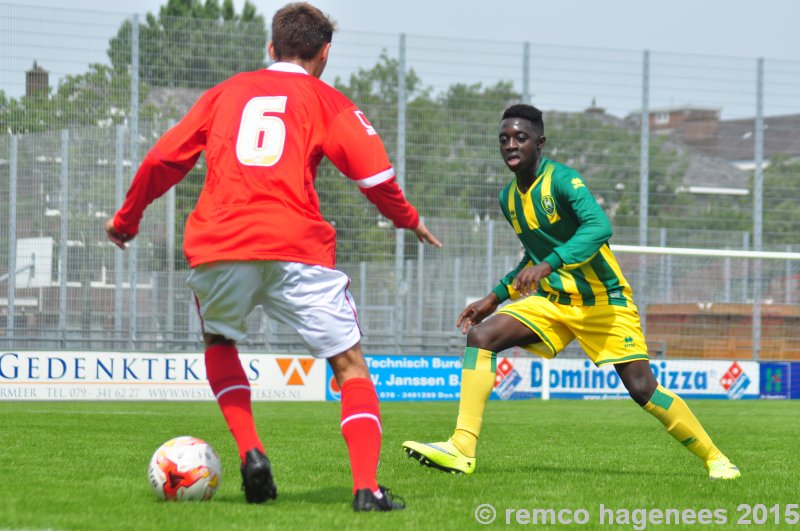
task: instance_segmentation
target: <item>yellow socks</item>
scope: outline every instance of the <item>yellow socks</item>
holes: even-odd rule
[[[457,426],[451,440],[458,450],[468,457],[474,457],[480,432],[485,405],[488,400],[495,385],[496,369],[496,353],[486,350],[473,347],[466,347],[464,355],[461,377],[459,412]]]
[[[646,411],[658,419],[666,428],[668,432],[691,452],[705,462],[718,458],[722,455],[691,411],[683,399],[659,385],[648,403],[643,406]]]

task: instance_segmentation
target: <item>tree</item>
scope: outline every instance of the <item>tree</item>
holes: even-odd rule
[[[130,104],[130,77],[125,73],[117,73],[110,66],[99,64],[91,64],[87,73],[66,76],[59,84],[52,95],[47,92],[41,92],[15,99],[6,99],[4,95],[0,96],[0,134],[10,132],[17,134],[44,132],[79,126],[93,126],[108,127],[124,121],[127,117]],[[140,118],[147,119],[155,115],[156,108],[143,106],[140,109]],[[140,84],[139,91],[140,104],[144,104],[148,91],[147,86]]]
[[[139,26],[140,58],[140,77],[146,83],[153,86],[208,88],[239,72],[256,70],[265,67],[267,35],[264,17],[257,13],[255,6],[246,0],[241,14],[236,14],[232,0],[224,0],[222,7],[217,0],[168,0],[167,4],[160,8],[158,17],[149,12],[146,16],[146,23]],[[132,21],[127,20],[120,27],[116,36],[111,39],[108,53],[115,71],[124,72],[129,70],[131,62]]]
[[[382,219],[376,207],[369,203],[349,180],[343,177],[328,160],[324,158],[317,175],[317,188],[323,215],[337,230],[337,255],[342,256],[362,256],[366,259],[381,259],[394,255],[394,233],[390,227],[390,223]],[[372,69],[359,68],[346,82],[337,77],[333,85],[358,105],[364,112],[380,135],[392,160],[396,160],[397,126],[398,62],[383,51],[378,62]],[[413,98],[419,91],[419,79],[413,71],[406,74],[406,92]]]
[[[797,199],[798,179],[800,175],[800,161],[784,155],[773,157],[764,173],[763,224],[764,243],[771,244],[797,244],[800,231],[800,212],[797,207]]]
[[[590,113],[549,113],[546,117],[548,142],[546,155],[571,166],[582,173],[612,220],[616,233],[632,235],[639,225],[640,199],[640,132],[631,128],[623,121],[609,116]],[[748,231],[752,223],[751,209],[748,199],[734,196],[698,196],[681,191],[694,152],[672,143],[667,137],[653,135],[650,139],[649,161],[648,226],[652,229],[686,229],[689,240],[682,240],[681,245],[708,245],[708,231],[726,231],[733,237],[736,231]],[[724,161],[706,163],[726,164]]]

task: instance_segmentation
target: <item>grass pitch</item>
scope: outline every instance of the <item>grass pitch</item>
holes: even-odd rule
[[[241,492],[236,448],[215,403],[0,402],[0,529],[446,529],[531,527],[535,509],[570,510],[561,516],[590,517],[584,525],[534,525],[539,528],[624,529],[742,529],[738,519],[749,516],[752,529],[792,528],[792,504],[800,503],[798,446],[800,402],[768,401],[690,401],[690,405],[719,446],[741,469],[744,477],[734,482],[708,481],[700,462],[666,434],[661,424],[630,401],[536,401],[492,402],[488,405],[476,470],[472,476],[449,475],[420,465],[404,456],[399,444],[406,439],[433,441],[449,437],[457,414],[457,403],[382,403],[384,438],[379,480],[406,499],[408,509],[398,513],[356,514],[351,511],[350,477],[345,445],[339,431],[338,403],[256,403],[254,409],[259,429],[267,444],[279,491],[278,501],[259,506],[247,505]],[[145,474],[154,449],[170,438],[185,434],[204,438],[216,448],[224,464],[222,484],[211,502],[176,503],[156,501]],[[637,509],[699,512],[703,508],[716,515],[709,524],[682,521],[681,525],[636,521]],[[490,526],[476,523],[476,507],[490,503],[498,515]],[[607,511],[601,523],[601,503]]]

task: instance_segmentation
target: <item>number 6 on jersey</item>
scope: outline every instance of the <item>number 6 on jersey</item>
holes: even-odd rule
[[[245,106],[242,113],[236,147],[237,158],[243,165],[269,167],[275,165],[282,156],[286,135],[286,128],[282,119],[267,113],[285,113],[287,96],[253,97]]]

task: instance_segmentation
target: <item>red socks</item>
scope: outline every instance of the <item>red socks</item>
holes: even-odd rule
[[[341,429],[348,448],[353,479],[353,492],[367,487],[373,492],[378,490],[376,475],[380,453],[382,436],[378,398],[372,381],[367,378],[353,378],[344,382],[341,389],[342,414]]]
[[[238,351],[235,346],[226,344],[217,344],[206,348],[205,355],[205,361],[207,378],[230,430],[237,444],[240,457],[244,463],[245,453],[255,447],[264,453],[264,447],[256,431],[251,406],[251,395],[250,386],[238,356]]]
[[[367,487],[373,492],[378,490],[376,475],[380,455],[382,434],[378,398],[373,384],[369,378],[353,378],[344,382],[341,388],[341,429],[348,448],[353,479],[353,492]],[[205,360],[207,377],[223,415],[236,442],[242,462],[246,452],[253,448],[264,451],[263,445],[257,434],[251,408],[250,386],[239,359],[236,346],[223,344],[207,347],[205,354]]]

